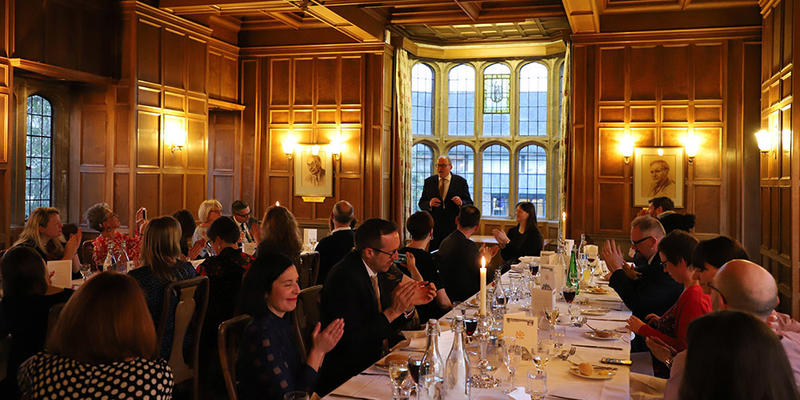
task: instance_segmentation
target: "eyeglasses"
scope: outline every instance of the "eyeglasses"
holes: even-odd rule
[[[371,247],[373,250],[378,252],[390,256],[388,257],[393,257],[398,254],[399,249],[396,249],[391,252],[387,252],[377,248]]]
[[[631,244],[634,246],[635,246],[647,240],[648,239],[652,238],[652,236],[647,236],[638,240],[631,240]]]
[[[250,216],[252,212],[250,212],[245,214],[241,213],[233,213],[236,215],[240,217],[248,217]]]
[[[441,167],[444,168],[449,166],[451,164],[436,164],[437,167]]]
[[[723,303],[727,305],[727,301],[723,293],[711,283],[710,282],[706,284],[708,287],[718,293],[721,298]]]

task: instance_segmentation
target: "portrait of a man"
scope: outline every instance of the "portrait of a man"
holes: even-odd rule
[[[333,165],[331,155],[323,150],[320,150],[318,154],[312,154],[310,150],[300,151],[295,158],[295,186],[295,196],[325,197],[329,197],[333,195]]]
[[[663,196],[672,199],[676,208],[681,208],[683,204],[683,148],[635,148],[634,173],[634,206],[647,206],[649,199]]]
[[[307,169],[307,173],[303,175],[307,184],[313,186],[317,186],[321,185],[324,179],[326,172],[322,165],[322,161],[319,155],[311,155],[307,159],[306,163]]]

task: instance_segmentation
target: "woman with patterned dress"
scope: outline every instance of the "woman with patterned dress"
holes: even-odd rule
[[[90,228],[96,230],[101,233],[92,243],[94,248],[93,253],[93,262],[96,267],[102,267],[110,248],[114,248],[114,253],[118,255],[124,251],[130,261],[134,261],[134,265],[138,266],[141,247],[141,241],[142,237],[140,233],[142,227],[146,222],[144,218],[144,209],[140,208],[136,214],[136,226],[132,236],[117,231],[121,224],[118,216],[107,203],[97,203],[88,209],[86,213],[86,218]]]
[[[156,333],[142,293],[135,280],[125,274],[109,271],[94,275],[81,287],[64,307],[47,342],[46,351],[38,353],[21,364],[17,378],[23,398],[31,400],[102,398],[128,400],[141,399],[164,400],[172,398],[173,376],[166,361],[153,359],[156,349]]]

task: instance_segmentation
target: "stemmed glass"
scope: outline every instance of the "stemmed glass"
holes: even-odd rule
[[[91,269],[91,264],[87,263],[83,264],[81,264],[80,267],[79,271],[81,275],[83,280],[85,281],[90,277],[92,272]]]
[[[553,345],[551,340],[544,338],[540,338],[537,343],[535,350],[534,348],[533,360],[537,370],[544,371],[553,351]]]
[[[516,338],[511,337],[503,338],[502,354],[504,363],[510,375],[509,381],[510,387],[510,392],[514,387],[514,378],[517,367],[522,359],[522,354],[523,350],[521,346],[517,344]]]
[[[573,308],[573,302],[576,296],[577,290],[575,286],[567,285],[562,288],[562,294],[565,300],[568,304],[568,311],[571,317],[571,321],[574,320],[575,315],[575,311]]]
[[[547,394],[547,380],[546,371],[537,369],[529,372],[528,377],[530,384],[529,388],[530,394],[532,400],[544,400]]]
[[[404,383],[409,374],[409,366],[407,361],[403,360],[391,360],[389,363],[389,374],[393,387],[393,399],[396,400],[406,399],[407,395],[405,390]]]

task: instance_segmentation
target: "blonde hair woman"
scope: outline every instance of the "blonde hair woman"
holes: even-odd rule
[[[165,287],[171,282],[188,279],[197,276],[196,272],[190,263],[181,261],[180,241],[181,233],[180,225],[176,219],[170,216],[162,216],[148,222],[144,230],[141,254],[141,260],[142,267],[130,271],[129,275],[136,279],[143,290],[148,308],[154,321],[160,321]],[[167,319],[164,336],[161,345],[161,356],[166,359],[171,352],[172,334],[174,326],[174,314]]]
[[[41,207],[35,209],[29,216],[24,228],[14,246],[24,246],[33,248],[40,254],[45,261],[60,260],[72,260],[72,271],[76,274],[81,266],[77,254],[81,241],[82,234],[80,229],[67,240],[64,239],[62,232],[62,225],[58,209],[51,207]]]
[[[192,237],[192,243],[196,246],[205,245],[208,240],[207,231],[213,221],[221,216],[222,206],[220,202],[214,199],[202,201],[198,211],[198,216],[201,222],[197,226]],[[211,255],[205,248],[199,254],[198,258],[206,258]]]
[[[302,240],[300,234],[299,227],[293,214],[287,208],[277,205],[273,205],[268,208],[263,219],[261,227],[261,234],[262,240],[257,249],[257,254],[275,253],[284,255],[291,259],[295,265],[300,265],[300,254],[302,247]]]

